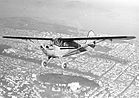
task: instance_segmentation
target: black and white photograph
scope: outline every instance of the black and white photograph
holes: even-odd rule
[[[139,0],[0,0],[0,98],[139,98]]]

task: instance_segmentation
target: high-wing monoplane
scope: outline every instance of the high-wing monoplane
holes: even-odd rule
[[[116,40],[128,40],[136,38],[135,36],[91,36],[89,35],[94,34],[94,32],[92,30],[88,32],[88,36],[86,37],[70,37],[66,38],[68,37],[62,38],[64,37],[56,38],[47,38],[43,37],[45,38],[39,37],[27,37],[23,36],[25,37],[8,36],[8,35],[2,37],[5,38],[16,39],[29,40],[33,42],[33,40],[50,40],[51,43],[50,43],[46,45],[43,44],[43,45],[40,44],[39,46],[40,48],[43,52],[48,58],[47,60],[42,60],[42,66],[47,66],[50,61],[54,58],[58,58],[61,59],[61,58],[70,56],[82,53],[83,52],[87,51],[87,49],[88,47],[93,48],[95,47],[97,43],[107,40],[111,40],[109,41]],[[62,68],[66,68],[67,67],[67,63],[65,62],[61,62],[61,64]],[[86,42],[86,43],[82,45],[75,41],[79,41],[80,40],[85,40]],[[89,43],[89,40],[93,40],[91,41]]]

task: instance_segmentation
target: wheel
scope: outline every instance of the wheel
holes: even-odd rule
[[[63,69],[67,68],[67,63],[63,62],[65,63],[62,63],[62,67]]]
[[[44,67],[46,67],[47,66],[47,62],[46,61],[42,61],[41,65]]]

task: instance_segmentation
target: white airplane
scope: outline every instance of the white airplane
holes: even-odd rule
[[[77,37],[61,38],[62,37],[58,38],[48,38],[32,37],[24,37],[8,36],[3,36],[3,38],[17,39],[30,40],[32,43],[34,39],[35,40],[50,40],[51,42],[47,45],[39,45],[40,48],[43,52],[48,58],[46,62],[46,60],[42,60],[42,66],[47,66],[50,61],[54,58],[58,58],[60,59],[62,68],[66,68],[67,67],[67,63],[66,62],[62,62],[61,59],[61,58],[70,56],[83,53],[84,52],[88,50],[88,47],[94,48],[95,47],[97,43],[107,40],[111,40],[109,41],[116,40],[128,40],[136,38],[135,36],[94,36],[94,32],[92,30],[88,32],[88,36],[86,37]],[[82,45],[74,41],[78,41],[80,40],[86,40],[86,43]],[[89,40],[94,40],[90,42],[89,41]]]

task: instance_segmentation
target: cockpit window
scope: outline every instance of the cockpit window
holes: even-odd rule
[[[64,41],[63,46],[68,47],[68,45],[66,41],[65,43]]]

